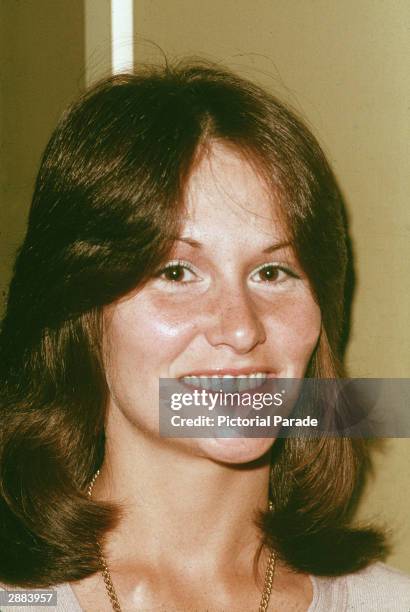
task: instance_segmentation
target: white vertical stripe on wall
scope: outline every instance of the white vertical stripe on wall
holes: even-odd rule
[[[133,65],[133,0],[111,0],[111,53],[112,73],[114,74],[131,69]]]

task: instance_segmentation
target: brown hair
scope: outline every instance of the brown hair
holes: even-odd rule
[[[154,274],[171,248],[183,216],[183,193],[200,146],[216,139],[231,144],[248,156],[280,197],[281,205],[299,260],[307,272],[323,316],[322,333],[306,375],[312,377],[336,377],[341,375],[341,334],[345,324],[346,232],[341,199],[333,176],[317,142],[296,115],[261,88],[219,67],[187,63],[109,78],[89,91],[65,113],[46,148],[36,184],[27,233],[16,262],[0,338],[1,387],[0,508],[0,579],[9,584],[41,586],[81,579],[99,569],[95,542],[116,524],[117,510],[113,506],[89,500],[83,491],[104,457],[104,423],[107,392],[101,357],[101,310]],[[384,553],[383,537],[373,530],[349,528],[349,508],[367,455],[362,441],[343,438],[299,439],[277,440],[272,451],[272,493],[275,510],[260,517],[264,537],[291,568],[316,574],[338,574],[358,569]]]

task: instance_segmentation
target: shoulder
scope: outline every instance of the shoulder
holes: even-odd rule
[[[366,610],[399,610],[405,612],[410,612],[410,576],[396,569],[381,563],[376,563],[361,571],[346,576],[349,604],[353,606],[353,610],[357,607],[367,605]]]
[[[345,610],[351,612],[410,612],[410,576],[383,563],[375,563],[360,571],[335,578],[313,578],[315,595],[313,604],[309,612],[319,612],[327,604],[329,610]],[[336,603],[338,607],[334,607]]]

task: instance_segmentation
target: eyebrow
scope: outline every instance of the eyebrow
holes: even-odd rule
[[[274,243],[261,251],[264,253],[270,253],[290,246],[293,244],[289,241],[282,241],[284,242]],[[192,248],[200,248],[204,245],[202,243],[196,240],[186,237],[179,237],[175,240],[189,244]]]

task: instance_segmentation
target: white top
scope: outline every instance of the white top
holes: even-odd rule
[[[327,578],[310,576],[313,587],[313,598],[307,612],[410,612],[410,576],[398,570],[381,563],[375,563],[365,569],[355,573],[333,578]],[[63,584],[54,587],[57,593],[57,606],[6,606],[1,603],[0,612],[84,612],[69,584]],[[0,590],[4,590],[5,585],[0,585]],[[10,590],[18,590],[13,587],[6,587]]]

